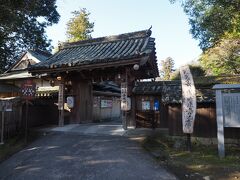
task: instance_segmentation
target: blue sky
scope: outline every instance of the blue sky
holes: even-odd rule
[[[190,27],[187,16],[184,13],[179,3],[172,4],[167,0],[106,0],[102,1],[98,0],[57,0],[57,9],[61,16],[59,23],[47,28],[47,34],[49,38],[53,40],[51,45],[56,46],[59,41],[66,41],[66,23],[72,16],[71,11],[78,10],[81,8],[86,8],[91,13],[90,20],[95,23],[94,30],[92,34],[93,37],[97,37],[120,34],[147,29],[152,25],[152,37],[156,38],[156,47],[158,62],[170,56],[174,59],[176,68],[197,59],[201,52],[200,48],[198,46],[198,41],[193,39],[189,31]]]

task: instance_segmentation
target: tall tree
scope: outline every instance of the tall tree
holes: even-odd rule
[[[209,49],[207,48],[212,47],[221,40],[222,37],[226,35],[226,33],[230,33],[230,34],[234,33],[239,35],[240,29],[240,12],[239,14],[240,6],[240,0],[181,0],[184,10],[189,17],[189,22],[191,26],[191,32],[194,38],[199,40],[201,49],[204,50]],[[178,0],[169,0],[173,2]]]
[[[161,60],[160,65],[161,66],[160,75],[163,80],[170,80],[171,74],[174,70],[173,67],[174,69],[174,61],[171,57],[167,57],[165,60]]]
[[[224,74],[239,74],[240,72],[239,56],[240,50],[240,15],[239,11],[240,7],[240,0],[182,0],[182,5],[184,8],[184,10],[189,17],[189,22],[191,26],[191,32],[194,38],[200,41],[200,46],[203,51],[200,60],[201,64],[207,72],[209,74],[217,75]],[[169,0],[174,2],[179,0]]]
[[[201,64],[208,73],[209,74],[217,75],[226,74],[240,74],[240,38],[236,38],[232,37],[233,38],[227,37],[229,38],[224,38],[218,43],[213,46],[215,47],[210,48],[203,53],[200,58],[200,60]]]
[[[0,67],[0,71],[2,71],[8,66],[12,64],[26,49],[30,49],[39,48],[45,50],[50,50],[50,40],[48,40],[45,31],[46,27],[58,22],[60,17],[56,9],[56,0],[36,0],[32,1],[26,0],[2,0],[0,6]]]
[[[93,32],[94,24],[94,23],[89,21],[89,17],[90,13],[84,8],[77,11],[72,12],[73,16],[68,22],[67,25],[67,32],[68,41],[70,42],[74,42],[82,40],[90,39],[91,37],[91,33]]]

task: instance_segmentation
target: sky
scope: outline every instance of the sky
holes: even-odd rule
[[[181,67],[179,66],[196,61],[201,53],[197,40],[193,39],[189,31],[191,26],[188,23],[188,19],[179,3],[172,4],[167,0],[88,0],[57,0],[57,9],[61,17],[59,23],[47,28],[46,32],[49,38],[52,39],[52,44],[55,48],[60,40],[62,42],[66,41],[66,23],[73,15],[70,13],[81,8],[86,8],[91,13],[89,17],[91,22],[95,23],[92,35],[93,38],[105,36],[114,35],[137,31],[148,29],[152,26],[152,35],[155,39],[158,64],[159,65],[161,60],[171,57],[175,60],[175,68]]]

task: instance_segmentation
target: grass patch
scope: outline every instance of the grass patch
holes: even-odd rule
[[[186,151],[185,139],[183,138],[173,139],[175,138],[162,134],[147,137],[143,142],[144,149],[154,156],[161,164],[165,166],[178,177],[181,179],[240,179],[240,145],[230,145],[226,146],[226,157],[221,160],[218,156],[217,145],[204,145],[197,142],[192,142],[192,152]]]
[[[37,132],[33,131],[32,130],[29,134],[27,143],[25,140],[25,138],[23,134],[20,134],[5,141],[3,145],[0,145],[0,162],[4,161],[5,160],[17,152],[21,150],[29,144],[38,138],[41,135]]]

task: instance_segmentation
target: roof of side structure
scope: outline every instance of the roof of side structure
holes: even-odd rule
[[[182,101],[182,91],[181,82],[180,80],[176,80],[174,81],[166,81],[144,82],[138,82],[136,83],[134,88],[133,89],[133,93],[137,95],[153,95],[160,96],[163,103],[169,104],[174,103],[181,103]],[[213,76],[197,77],[193,77],[195,86],[196,88],[196,92],[197,102],[207,103],[210,102],[215,102],[215,91],[212,87],[216,84],[229,84],[230,89],[231,88],[235,87],[239,87],[240,81],[240,75],[230,75],[228,76]],[[220,86],[214,86],[217,88]]]

